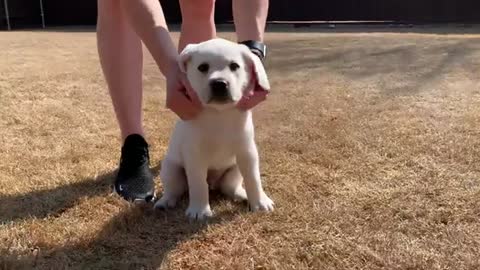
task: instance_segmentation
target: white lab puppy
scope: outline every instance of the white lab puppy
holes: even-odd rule
[[[241,111],[235,106],[254,82],[267,91],[270,86],[262,63],[246,46],[222,39],[213,39],[202,43],[188,45],[181,53],[179,59],[180,69],[187,74],[187,78],[205,108],[195,119],[186,121],[180,120],[176,123],[166,155],[162,163],[160,175],[164,189],[162,197],[155,204],[156,208],[174,207],[180,196],[188,190],[189,204],[186,214],[189,218],[200,219],[213,215],[209,203],[209,189],[219,189],[225,194],[235,200],[248,200],[251,211],[273,211],[273,202],[265,193],[262,187],[259,168],[259,157],[254,138],[254,128],[251,111]]]

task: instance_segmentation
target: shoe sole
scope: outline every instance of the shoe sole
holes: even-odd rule
[[[113,185],[113,192],[123,199],[127,201],[137,205],[140,204],[146,204],[155,202],[156,198],[155,195],[151,195],[147,196],[143,199],[141,198],[137,198],[133,199],[133,202],[131,199],[127,199],[127,198],[123,196],[116,190],[115,185]]]

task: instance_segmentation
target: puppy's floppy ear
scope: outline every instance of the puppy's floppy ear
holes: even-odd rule
[[[181,71],[185,73],[186,71],[186,66],[191,57],[192,53],[196,50],[198,44],[188,44],[182,51],[179,55],[178,60],[178,64]]]
[[[270,89],[270,84],[263,64],[261,61],[258,56],[251,52],[249,48],[242,44],[238,46],[241,46],[242,54],[245,60],[246,64],[250,66],[251,72],[256,78],[256,80],[259,86],[264,90],[269,91]]]

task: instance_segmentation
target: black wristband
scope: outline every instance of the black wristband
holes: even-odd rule
[[[266,57],[266,54],[267,50],[266,45],[261,42],[252,40],[246,40],[238,43],[246,46],[255,54],[259,57],[262,62],[263,62]]]

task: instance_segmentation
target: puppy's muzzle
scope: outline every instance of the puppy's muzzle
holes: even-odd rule
[[[222,103],[227,103],[232,101],[231,92],[230,94],[229,84],[226,80],[220,79],[214,79],[210,81],[210,87],[211,91],[210,100],[209,102]]]

